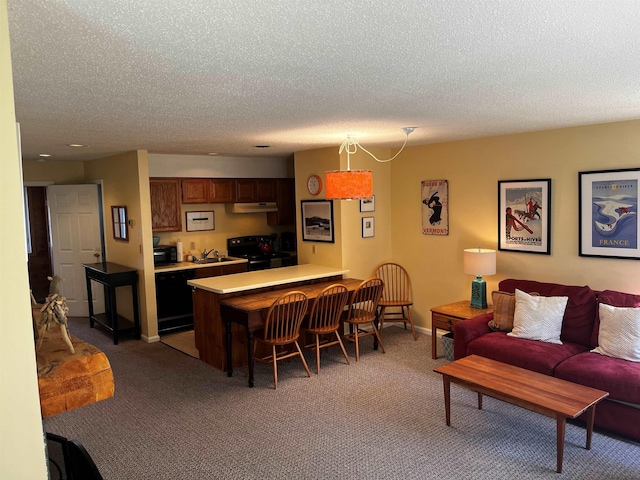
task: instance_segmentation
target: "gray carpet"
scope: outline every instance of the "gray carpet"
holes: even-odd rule
[[[321,375],[313,373],[313,355],[307,354],[313,377],[307,378],[298,359],[291,359],[279,368],[279,390],[274,390],[270,366],[256,364],[256,388],[248,389],[243,370],[238,368],[230,380],[224,373],[161,343],[149,344],[125,338],[115,347],[104,331],[89,329],[85,320],[72,319],[70,332],[106,352],[114,372],[116,385],[114,398],[45,419],[45,430],[83,442],[105,479],[508,479],[640,479],[640,448],[637,444],[595,432],[590,452],[584,449],[585,429],[576,425],[567,425],[563,474],[556,474],[555,420],[487,397],[482,411],[476,409],[476,394],[457,386],[452,386],[452,427],[445,426],[442,379],[431,370],[447,360],[430,360],[430,336],[420,335],[415,342],[410,333],[394,326],[382,332],[387,354],[372,350],[370,338],[365,340],[360,361],[356,364],[352,344],[347,347],[353,363],[347,365],[338,348],[323,354]]]

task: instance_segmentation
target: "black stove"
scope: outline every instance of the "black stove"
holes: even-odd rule
[[[256,236],[247,236],[227,239],[227,245],[228,255],[233,257],[246,258],[248,261],[248,267],[249,271],[260,270],[293,265],[294,262],[290,254],[286,253],[273,251],[273,240],[272,236],[266,235],[260,235]]]

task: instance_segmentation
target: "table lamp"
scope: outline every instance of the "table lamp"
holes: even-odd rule
[[[482,275],[494,275],[496,272],[496,251],[489,249],[475,248],[473,249],[465,249],[463,261],[464,265],[464,273],[469,274],[476,275],[476,278],[472,281],[471,290],[471,299],[470,306],[473,308],[483,309],[488,308],[486,290],[486,282],[482,279]]]

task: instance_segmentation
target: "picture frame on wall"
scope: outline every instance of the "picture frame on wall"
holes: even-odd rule
[[[302,236],[302,241],[309,241],[334,243],[334,231],[333,204],[333,200],[301,200]]]
[[[375,195],[374,195],[370,198],[364,199],[360,199],[360,212],[374,212],[375,210]]]
[[[498,181],[498,250],[509,251],[550,255],[551,215],[551,179],[536,179],[534,180],[520,180]]]
[[[449,201],[448,180],[423,180],[421,183],[422,231],[423,235],[443,235],[445,236],[449,234],[448,199]]]
[[[370,238],[374,237],[375,233],[375,220],[373,216],[369,217],[362,217],[362,238]]]
[[[215,230],[215,220],[214,211],[191,211],[185,213],[186,219],[186,231],[202,231]]]
[[[638,198],[640,194],[640,169],[620,169],[618,170],[586,171],[578,173],[579,211],[579,255],[586,257],[599,257],[640,260],[640,223],[638,219]]]

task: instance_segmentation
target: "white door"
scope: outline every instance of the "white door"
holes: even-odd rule
[[[53,185],[47,187],[47,199],[49,215],[53,269],[54,274],[60,276],[63,280],[60,293],[66,297],[70,316],[88,317],[88,301],[85,270],[81,265],[103,261],[100,207],[98,185],[90,184],[88,185]],[[95,313],[104,312],[104,293],[102,285],[92,282],[92,293]]]

